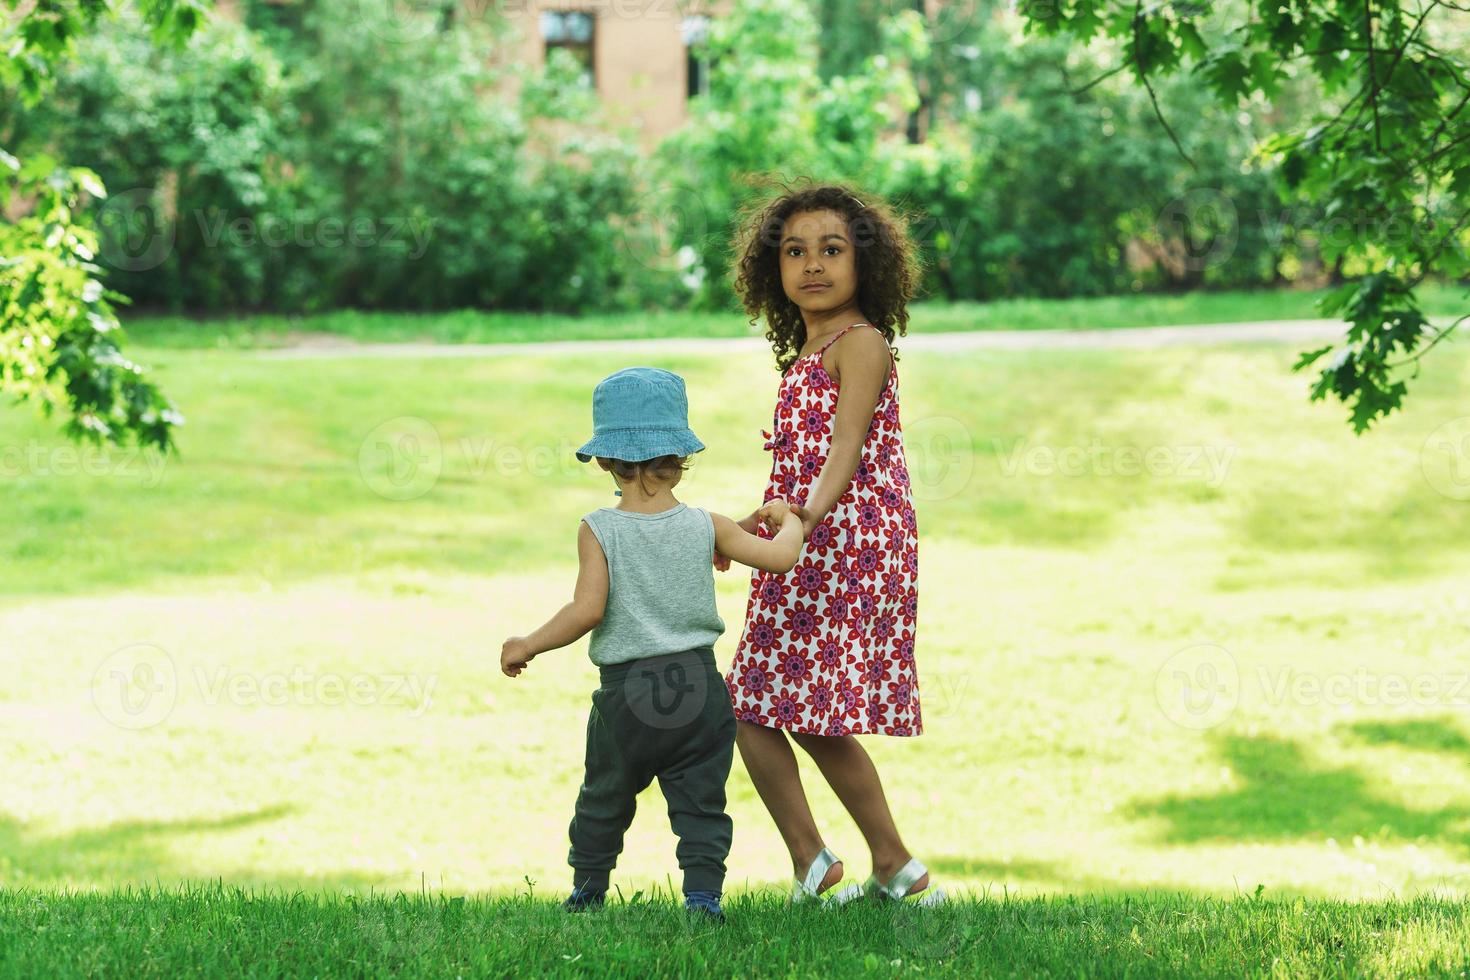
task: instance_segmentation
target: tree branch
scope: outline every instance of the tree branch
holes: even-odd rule
[[[1368,61],[1371,87],[1369,97],[1373,112],[1375,147],[1378,152],[1382,153],[1381,136],[1377,95],[1378,91],[1378,84],[1376,80],[1376,61],[1373,43],[1371,0],[1364,0],[1364,22],[1368,48]]]
[[[1470,318],[1470,314],[1466,314],[1451,323],[1438,332],[1432,340],[1422,348],[1401,360],[1385,365],[1390,369],[1400,367],[1407,364],[1417,362],[1443,339],[1451,333],[1465,320]]]
[[[1077,89],[1064,89],[1068,94],[1075,95],[1080,95],[1085,93],[1093,87],[1110,77],[1122,71],[1128,67],[1127,61],[1121,63],[1115,68],[1106,72],[1090,82]]]
[[[1142,22],[1142,15],[1140,11],[1141,2],[1136,0],[1133,23],[1133,61],[1139,77],[1148,91],[1155,114],[1182,158],[1197,172],[1199,168],[1185,151],[1177,136],[1166,120],[1158,103],[1156,94],[1147,77],[1147,73],[1139,56],[1139,34]]]
[[[1465,96],[1455,108],[1443,118],[1429,140],[1431,148],[1431,160],[1433,157],[1433,149],[1449,123],[1470,101],[1470,89],[1467,89]]]
[[[1418,285],[1425,277],[1430,270],[1434,261],[1470,218],[1470,209],[1467,209],[1427,255],[1421,256],[1421,267],[1418,275],[1406,283],[1406,288],[1411,289]]]

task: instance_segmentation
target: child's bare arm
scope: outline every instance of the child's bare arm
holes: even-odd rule
[[[781,527],[773,539],[765,539],[746,531],[739,523],[724,515],[712,513],[715,531],[715,548],[719,553],[743,564],[766,571],[781,573],[788,572],[797,562],[803,541],[801,518],[787,510],[782,520]]]
[[[600,623],[605,611],[609,582],[606,560],[600,544],[590,526],[584,521],[578,525],[579,572],[573,598],[543,625],[527,636],[514,636],[504,641],[501,658],[502,671],[508,676],[517,676],[533,658],[543,652],[565,646],[580,638]]]
[[[734,523],[750,534],[754,534],[759,526],[760,518],[760,508]],[[720,552],[717,546],[714,556],[714,565],[716,569],[723,572],[728,570],[730,566],[730,558]]]

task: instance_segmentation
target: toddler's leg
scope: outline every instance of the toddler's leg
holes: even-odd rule
[[[666,734],[671,754],[658,775],[660,787],[667,801],[671,827],[680,840],[675,851],[684,876],[683,889],[686,895],[692,892],[711,892],[717,897],[722,889],[732,837],[732,822],[726,811],[726,785],[733,758],[736,723],[722,679],[713,670],[706,688],[708,695],[702,712],[686,726]]]
[[[576,803],[575,814],[568,829],[571,843],[568,860],[574,871],[574,888],[586,892],[601,892],[607,889],[611,871],[623,847],[624,835],[634,816],[637,795],[652,779],[631,764],[619,746],[616,733],[604,715],[602,708],[607,692],[600,690],[593,694],[593,706],[588,718],[584,777]]]

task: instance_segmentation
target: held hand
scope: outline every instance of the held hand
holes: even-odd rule
[[[516,677],[537,654],[530,652],[530,646],[525,637],[521,636],[514,636],[504,641],[501,656],[501,668],[503,673],[510,677]]]
[[[759,519],[773,532],[779,532],[787,514],[792,512],[792,507],[785,499],[777,498],[766,503],[758,512]]]

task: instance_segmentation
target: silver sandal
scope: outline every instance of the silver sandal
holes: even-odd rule
[[[916,858],[912,858],[892,876],[886,884],[880,884],[875,875],[870,875],[861,888],[861,893],[870,895],[881,901],[902,901],[908,897],[910,888],[929,872],[926,866]],[[930,906],[946,901],[947,897],[943,889],[930,886],[920,893],[916,899],[908,904],[922,906]]]
[[[818,889],[830,868],[841,860],[830,849],[823,847],[807,869],[803,878],[795,879],[795,884],[790,901],[794,904],[822,899]]]

